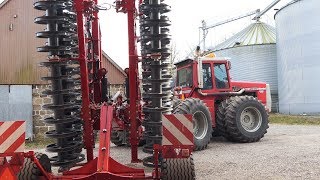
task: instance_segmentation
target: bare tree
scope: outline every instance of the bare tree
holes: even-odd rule
[[[177,61],[177,60],[179,53],[176,46],[176,43],[172,42],[170,46],[170,51],[171,55],[170,56],[170,60],[172,64],[176,61]]]
[[[170,69],[170,73],[174,78],[176,74],[175,71],[176,73],[176,68],[173,64],[178,61],[178,57],[179,53],[176,46],[176,43],[172,42],[170,46],[170,51],[171,55],[170,56],[170,62],[172,65],[172,67]]]

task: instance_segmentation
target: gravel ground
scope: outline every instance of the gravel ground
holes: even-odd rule
[[[221,138],[214,138],[206,151],[194,152],[197,179],[201,180],[218,179],[282,179],[320,179],[320,126],[280,125],[270,125],[268,132],[262,140],[256,143],[245,144],[233,143],[228,142]],[[125,164],[130,164],[130,153],[129,148],[123,147],[117,147],[111,146],[111,155],[118,161]],[[140,148],[140,158],[147,156],[142,153]],[[139,164],[134,166],[142,167]],[[45,151],[42,149],[36,151]]]
[[[204,151],[194,153],[196,168],[197,179],[320,179],[320,126],[298,126],[276,125],[271,125],[266,136],[257,143],[245,144],[232,143],[217,139],[213,140],[209,146],[209,148]]]

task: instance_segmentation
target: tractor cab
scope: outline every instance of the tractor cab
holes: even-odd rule
[[[179,62],[175,64],[177,68],[177,72],[175,88],[175,92],[181,92],[178,94],[183,94],[188,97],[192,94],[195,89],[200,89],[204,92],[208,93],[221,92],[231,91],[231,86],[229,70],[231,69],[231,63],[225,58],[220,58],[216,57],[212,58],[205,57],[201,57],[197,60],[187,59]]]

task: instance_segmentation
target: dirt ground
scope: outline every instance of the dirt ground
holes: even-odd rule
[[[283,125],[270,125],[268,132],[262,140],[256,143],[245,144],[228,142],[222,138],[214,138],[206,150],[198,152],[194,152],[194,156],[196,169],[196,176],[198,180],[225,179],[241,179],[245,180],[250,179],[291,179],[320,179],[320,126]],[[118,147],[112,146],[111,151],[112,157],[121,163],[130,164],[130,152],[128,147]],[[140,150],[140,158],[147,156]],[[43,148],[37,151],[44,151]]]

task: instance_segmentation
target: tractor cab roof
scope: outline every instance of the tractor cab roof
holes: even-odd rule
[[[210,61],[221,62],[225,62],[231,59],[232,58],[222,57],[204,57],[206,56],[198,58],[203,61]],[[195,62],[196,62],[196,60],[190,59],[186,59],[175,63],[174,65],[179,67],[191,64]]]
[[[178,67],[184,66],[189,64],[193,64],[191,63],[195,62],[195,60],[189,59],[186,59],[179,61],[173,64],[176,66],[180,66]]]
[[[203,61],[219,61],[217,62],[222,61],[227,61],[231,59],[232,58],[224,57],[201,57],[199,58]]]

